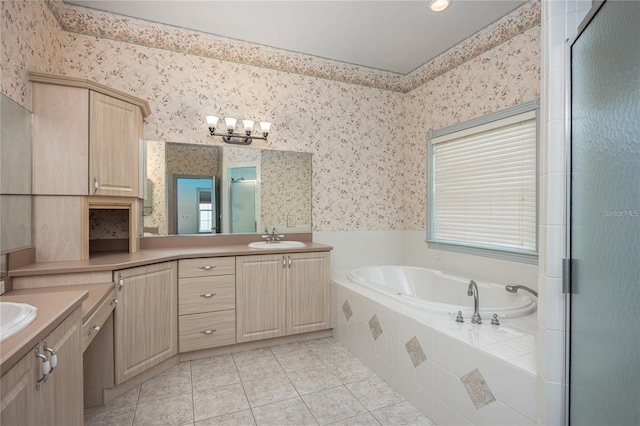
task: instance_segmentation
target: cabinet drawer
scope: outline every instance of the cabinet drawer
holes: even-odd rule
[[[179,281],[179,302],[178,309],[179,315],[202,313],[235,309],[235,275],[224,275],[220,276],[193,278],[181,278]]]
[[[179,352],[185,352],[234,344],[236,343],[235,320],[235,310],[199,314],[185,315],[179,317]]]
[[[190,277],[198,277],[220,275],[228,275],[235,274],[235,257],[216,257],[212,258],[207,258],[187,259],[179,260],[178,274],[179,278]]]
[[[104,299],[102,303],[90,317],[82,324],[82,351],[84,352],[96,335],[99,330],[95,330],[95,326],[101,328],[115,307],[112,301],[117,298],[116,293],[116,289],[113,289],[108,296]]]

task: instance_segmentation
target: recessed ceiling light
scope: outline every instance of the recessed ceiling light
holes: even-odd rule
[[[448,8],[453,0],[431,0],[429,4],[429,8],[433,11],[436,12],[440,12]]]

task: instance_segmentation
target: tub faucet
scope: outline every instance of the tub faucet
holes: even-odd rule
[[[511,293],[515,293],[520,289],[524,290],[529,292],[535,296],[538,297],[538,293],[530,288],[523,285],[511,284],[508,285],[504,287],[506,291]]]
[[[471,323],[476,324],[481,324],[482,320],[479,311],[479,295],[477,285],[474,280],[470,280],[467,294],[474,297],[474,312],[472,316]]]

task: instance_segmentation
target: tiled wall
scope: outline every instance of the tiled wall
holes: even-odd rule
[[[331,268],[334,275],[339,272],[365,266],[380,265],[402,265],[423,267],[442,271],[471,279],[505,285],[512,283],[521,284],[536,288],[538,276],[538,265],[527,265],[503,260],[487,258],[451,252],[428,249],[424,241],[426,236],[424,231],[399,231],[372,231],[314,232],[314,241],[333,246]]]
[[[575,36],[578,26],[591,7],[591,0],[549,0],[542,3],[542,74],[541,135],[540,196],[542,203],[540,207],[539,230],[540,259],[538,284],[539,294],[538,360],[537,393],[537,423],[548,425],[564,425],[565,403],[563,397],[565,341],[565,296],[562,292],[562,258],[566,256],[565,248],[566,244],[565,204],[566,194],[565,182],[567,170],[566,165],[565,114],[567,79],[567,40]]]
[[[381,300],[367,297],[335,281],[332,285],[332,319],[335,337],[370,368],[438,425],[535,425],[536,409],[535,341],[535,316],[523,317],[517,326],[509,325],[492,326],[487,322],[481,325],[457,324],[452,317],[444,316],[432,317],[415,315],[410,309]]]

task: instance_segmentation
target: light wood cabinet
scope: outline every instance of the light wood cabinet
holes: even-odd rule
[[[286,331],[286,312],[285,308],[286,296],[286,290],[284,278],[286,271],[286,261],[284,255],[275,254],[271,255],[237,256],[236,261],[236,295],[237,343],[283,336]]]
[[[287,285],[287,324],[286,331],[288,335],[327,329],[331,327],[330,301],[330,252],[314,252],[312,253],[299,253],[287,255],[288,264]]]
[[[178,307],[179,319],[179,352],[185,352],[229,345],[236,343],[235,290],[235,257],[221,257],[219,258],[204,258],[180,260],[178,265],[179,275],[179,303]]]
[[[244,342],[326,329],[330,328],[330,291],[329,252],[314,252],[310,253],[299,253],[270,255],[238,256],[236,262],[236,292],[237,342]]]
[[[33,88],[33,193],[37,195],[94,195],[140,197],[140,143],[143,135],[143,117],[149,114],[148,104],[144,101],[104,86],[80,79],[36,73],[29,73]]]
[[[15,365],[5,374],[1,377],[0,384],[2,395],[0,422],[3,426],[25,425],[36,424],[36,413],[37,409],[35,384],[39,370],[36,366],[36,359],[34,355],[35,346]]]
[[[163,263],[115,271],[114,278],[116,283],[118,303],[114,312],[115,384],[119,385],[125,381],[173,356],[178,353],[177,274],[177,261]]]
[[[2,410],[0,424],[5,425],[29,425],[33,424],[72,425],[83,425],[83,396],[82,357],[80,331],[81,325],[81,310],[77,309],[26,355],[2,377]],[[45,350],[45,346],[54,351],[57,358],[57,365],[50,373],[46,381],[41,381],[37,389],[36,381],[42,377],[42,361],[35,356],[36,349],[50,360],[53,355]]]
[[[142,138],[142,113],[138,107],[120,100],[91,90],[90,94],[89,135],[89,165],[90,195],[100,195],[134,197],[139,197],[139,162],[140,142]]]

